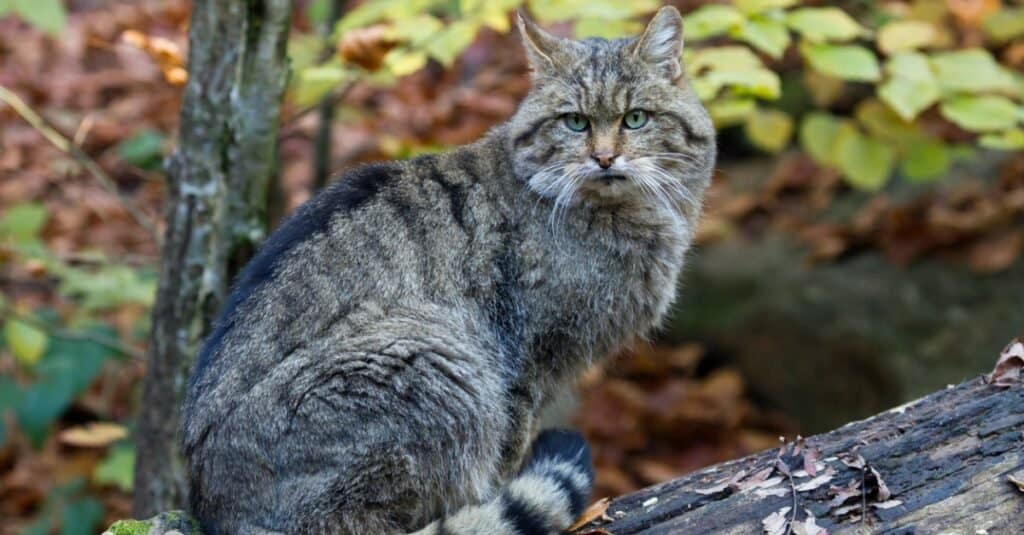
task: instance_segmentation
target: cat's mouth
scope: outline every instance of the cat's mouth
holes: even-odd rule
[[[606,183],[610,183],[618,181],[623,181],[627,179],[626,175],[620,172],[613,171],[609,171],[605,170],[596,173],[592,175],[592,179],[599,180]]]

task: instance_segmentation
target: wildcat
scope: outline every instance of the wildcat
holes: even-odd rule
[[[681,63],[682,21],[675,8],[662,8],[639,38],[574,41],[550,35],[520,15],[519,26],[533,75],[533,87],[512,118],[477,142],[448,153],[357,168],[315,197],[273,233],[238,278],[189,380],[184,408],[183,435],[193,511],[207,535],[234,533],[428,534],[545,534],[564,530],[586,505],[593,479],[589,450],[578,433],[550,430],[536,435],[537,415],[554,393],[567,387],[588,365],[650,331],[669,308],[716,158],[713,123],[687,84]]]

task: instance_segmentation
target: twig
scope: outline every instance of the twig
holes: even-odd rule
[[[55,337],[60,338],[94,343],[141,361],[145,357],[145,352],[126,345],[117,340],[98,334],[72,331],[50,325],[31,316],[18,313],[5,304],[0,304],[0,314],[6,319],[12,319],[30,325]]]
[[[0,250],[14,255],[29,257],[42,257],[67,263],[74,263],[98,265],[103,266],[117,264],[126,264],[138,267],[148,267],[157,265],[160,259],[156,257],[133,254],[127,254],[119,255],[116,262],[112,260],[104,253],[74,252],[60,253],[48,250],[33,250],[9,244],[0,244]]]
[[[39,132],[56,147],[69,154],[111,194],[117,197],[131,217],[151,234],[159,247],[161,242],[161,238],[153,221],[135,207],[126,196],[119,191],[114,181],[84,152],[55,129],[47,124],[45,120],[28,106],[19,96],[0,84],[0,99],[12,108],[28,123]]]
[[[331,149],[332,127],[337,103],[331,99],[324,98],[319,104],[319,123],[314,142],[314,189],[318,190],[323,188],[326,184],[331,171]],[[324,49],[321,53],[321,61],[328,59],[334,50],[330,43],[330,37],[344,9],[345,0],[331,0],[328,14],[321,32],[324,36],[326,41]]]
[[[320,108],[321,105],[328,102],[335,105],[345,98],[355,85],[355,81],[351,81],[340,88],[336,88],[319,101],[303,108],[282,120],[281,125],[282,130],[292,126],[303,117]]]

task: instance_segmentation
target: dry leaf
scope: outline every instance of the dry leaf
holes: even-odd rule
[[[66,429],[59,434],[59,439],[62,444],[80,447],[104,447],[123,439],[127,436],[126,428],[113,423],[97,422]]]
[[[813,490],[831,481],[836,472],[830,467],[829,467],[820,475],[810,480],[797,485],[795,488],[798,492],[805,492]]]
[[[816,517],[811,512],[811,511],[805,508],[806,518],[802,521],[794,522],[792,526],[792,532],[796,535],[828,535],[828,531],[816,523]]]
[[[345,33],[337,46],[338,54],[343,60],[360,66],[370,71],[375,71],[382,66],[385,55],[397,45],[398,41],[394,38],[392,30],[388,25],[379,24],[363,28],[353,29]]]
[[[1006,346],[1002,352],[991,374],[986,377],[986,382],[999,387],[1009,387],[1015,384],[1021,383],[1024,378],[1024,337],[1019,337]]]
[[[834,494],[834,498],[829,503],[830,508],[837,508],[851,498],[861,496],[861,483],[859,479],[853,479],[844,487],[831,486],[829,490],[830,493]]]
[[[874,476],[878,489],[877,499],[881,502],[888,501],[892,494],[884,482],[878,471],[874,467],[870,467],[870,471]]]
[[[808,475],[813,477],[816,476],[818,471],[817,462],[821,455],[821,451],[813,448],[806,448],[803,454],[803,461],[804,469]]]
[[[788,513],[792,507],[786,506],[764,518],[762,521],[764,532],[770,535],[781,535],[785,534],[788,523]]]
[[[895,499],[888,500],[871,504],[873,508],[882,509],[888,509],[896,507],[902,505],[903,503],[901,500]]]
[[[1007,476],[1009,482],[1015,485],[1019,491],[1024,492],[1024,473],[1019,478],[1016,474],[1012,474]]]
[[[567,530],[574,531],[578,530],[589,523],[600,518],[605,519],[605,514],[610,504],[610,498],[602,498],[589,506]]]

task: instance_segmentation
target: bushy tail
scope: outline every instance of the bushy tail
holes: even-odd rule
[[[593,470],[588,446],[578,433],[564,430],[548,430],[541,433],[532,445],[530,453],[519,474],[506,485],[498,496],[488,503],[464,508],[449,517],[432,523],[413,535],[468,535],[483,534],[506,535],[547,535],[560,532],[568,528],[586,506],[593,484]]]

